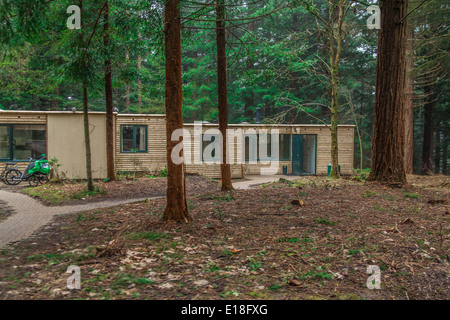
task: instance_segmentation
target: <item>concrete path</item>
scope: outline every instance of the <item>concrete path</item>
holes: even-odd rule
[[[51,222],[55,215],[75,213],[94,209],[110,207],[135,202],[142,201],[146,199],[155,199],[160,197],[150,198],[145,198],[121,200],[113,200],[101,202],[96,202],[79,205],[52,207],[45,206],[33,198],[17,192],[12,192],[0,190],[0,200],[4,201],[14,212],[11,216],[4,221],[0,223],[0,248],[4,248],[10,243],[25,239],[31,236],[41,227]]]
[[[235,189],[239,189],[243,190],[247,189],[251,189],[262,184],[278,181],[281,178],[288,180],[297,180],[303,178],[300,176],[296,176],[274,175],[266,175],[268,176],[260,175],[249,175],[251,176],[246,176],[244,180],[233,182],[233,186]]]

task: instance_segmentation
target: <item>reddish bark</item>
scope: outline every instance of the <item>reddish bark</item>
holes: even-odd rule
[[[217,52],[217,59],[218,67],[217,71],[218,85],[218,98],[219,120],[219,129],[222,135],[221,172],[222,191],[227,191],[233,189],[231,178],[231,169],[230,165],[227,161],[227,140],[228,118],[227,91],[227,66],[226,51],[225,18],[225,5],[224,0],[216,0],[216,30]]]
[[[424,91],[425,96],[424,115],[424,132],[423,139],[422,162],[422,175],[429,175],[433,174],[433,146],[434,124],[434,120],[433,116],[435,104],[435,98],[434,93],[435,89],[434,84],[425,86]]]
[[[371,170],[368,180],[377,181],[388,184],[397,185],[402,185],[406,183],[406,176],[404,163],[405,125],[405,99],[406,77],[406,42],[407,38],[406,27],[406,17],[408,5],[408,0],[381,0],[380,4],[381,14],[381,27],[379,31],[375,99],[374,125],[372,151],[372,163]]]
[[[407,52],[406,65],[407,71],[406,78],[406,90],[405,113],[405,172],[408,174],[413,174],[414,154],[414,78],[412,72],[414,65],[414,49],[413,42],[414,32],[414,28],[413,24],[408,24],[407,31],[407,35],[408,39],[407,44]]]
[[[113,108],[113,93],[112,82],[111,61],[108,57],[105,61],[105,91],[106,113],[106,145],[107,167],[107,176],[110,181],[115,179],[114,149],[114,131]],[[109,30],[109,6],[108,2],[105,3],[104,22],[105,20],[104,29],[104,46],[107,52],[110,43]]]
[[[167,180],[167,203],[163,217],[164,221],[188,222],[191,218],[187,208],[184,169],[184,163],[177,165],[173,163],[171,155],[173,148],[180,142],[171,140],[172,133],[177,129],[183,129],[182,106],[182,86],[181,63],[181,31],[180,8],[180,0],[167,0],[165,7],[165,43],[166,73],[165,96],[166,118],[167,158],[167,169],[168,173]]]

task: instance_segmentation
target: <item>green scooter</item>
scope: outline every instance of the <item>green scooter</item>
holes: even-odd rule
[[[51,171],[51,167],[48,161],[45,159],[46,155],[44,153],[42,156],[36,159],[31,158],[28,166],[22,173],[18,168],[9,169],[6,173],[4,180],[5,183],[9,185],[17,185],[24,181],[28,181],[30,186],[34,187],[44,183],[44,182],[48,181],[48,175]]]

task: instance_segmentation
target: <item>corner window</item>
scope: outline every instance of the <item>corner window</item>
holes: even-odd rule
[[[147,153],[147,126],[139,125],[121,125],[121,152],[126,153]]]
[[[30,158],[40,157],[41,155],[46,154],[46,125],[11,124],[9,125],[0,125],[0,159],[5,160],[15,160],[20,161],[27,160]]]

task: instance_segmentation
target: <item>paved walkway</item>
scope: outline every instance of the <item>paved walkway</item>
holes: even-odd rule
[[[268,176],[260,175],[250,175],[252,176],[247,176],[243,179],[239,181],[233,181],[233,187],[236,189],[242,189],[240,190],[250,189],[262,184],[278,181],[281,178],[289,180],[297,180],[303,178],[300,176],[296,176],[274,175],[266,175]]]
[[[4,201],[15,213],[4,221],[0,223],[0,248],[6,247],[10,243],[25,239],[31,236],[41,227],[51,222],[55,215],[75,213],[94,209],[110,207],[144,200],[148,198],[120,200],[113,200],[101,202],[94,202],[81,205],[63,206],[48,207],[43,205],[38,201],[30,197],[20,193],[0,190],[0,200]]]

